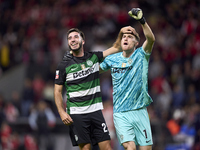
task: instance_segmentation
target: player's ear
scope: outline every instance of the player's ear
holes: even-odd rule
[[[85,43],[85,41],[83,39],[82,42],[83,46]]]
[[[135,44],[136,48],[137,47],[139,43],[138,40]]]

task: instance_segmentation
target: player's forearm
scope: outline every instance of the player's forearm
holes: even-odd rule
[[[60,114],[64,112],[65,112],[63,104],[63,100],[62,95],[60,92],[56,91],[54,91],[54,97],[56,106],[59,113]]]
[[[123,35],[121,31],[120,31],[118,36],[115,42],[112,47],[104,51],[103,52],[103,56],[104,58],[107,57],[107,56],[121,51],[121,47],[120,49],[121,45],[121,39],[122,35]]]
[[[151,29],[147,23],[146,21],[146,23],[142,25],[143,31],[147,41],[148,41],[148,42],[153,44],[155,41],[155,37]]]
[[[104,58],[108,56],[109,55],[116,53],[120,51],[118,48],[112,47],[110,48],[105,51],[103,51],[103,56]]]
[[[146,39],[143,44],[144,45],[142,45],[145,52],[150,53],[152,52],[153,47],[155,40],[155,39],[154,35],[149,26],[146,22],[145,24],[142,25],[143,31],[146,38]]]
[[[121,29],[114,44],[113,43],[113,47],[119,50],[120,50],[121,46],[121,41],[123,34],[122,29]]]
[[[104,58],[109,55],[122,51],[121,48],[121,39],[123,35],[123,33],[121,29],[120,31],[117,38],[112,47],[103,52],[103,56]]]

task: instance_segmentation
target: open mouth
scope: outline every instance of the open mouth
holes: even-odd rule
[[[128,43],[126,42],[124,42],[123,45],[128,45]]]
[[[71,44],[71,46],[75,46],[79,44],[76,43],[72,43],[74,44]]]

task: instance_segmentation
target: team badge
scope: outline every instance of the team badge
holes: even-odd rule
[[[132,64],[133,60],[129,58],[128,61],[129,64]]]
[[[88,61],[86,62],[88,66],[92,66],[93,64],[94,63],[90,60],[86,60]]]
[[[59,70],[57,70],[56,73],[55,79],[58,79],[59,77]]]

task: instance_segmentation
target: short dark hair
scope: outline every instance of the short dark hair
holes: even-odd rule
[[[78,32],[81,36],[83,39],[84,40],[85,40],[85,36],[83,32],[76,28],[70,28],[72,29],[68,30],[67,35],[67,37],[68,39],[68,35],[72,32]]]

